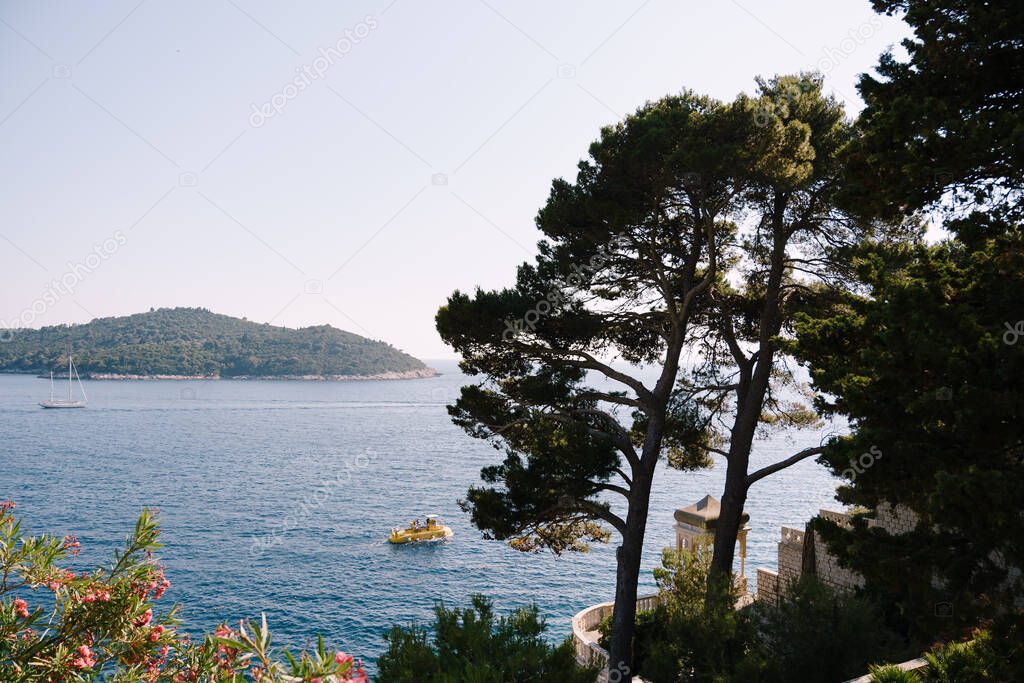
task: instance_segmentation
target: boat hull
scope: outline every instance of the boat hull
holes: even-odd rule
[[[83,402],[73,401],[42,401],[38,404],[45,409],[62,409],[83,408],[87,405]]]
[[[414,531],[408,530],[401,530],[393,531],[389,537],[389,543],[396,544],[404,544],[424,542],[431,542],[447,540],[453,536],[452,530],[448,526],[443,526],[436,529]]]

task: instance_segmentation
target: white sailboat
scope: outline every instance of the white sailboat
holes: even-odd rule
[[[68,357],[68,388],[67,399],[61,399],[55,398],[54,389],[54,381],[52,369],[50,375],[50,398],[39,403],[41,407],[49,409],[68,408],[84,408],[87,404],[87,398],[78,374],[77,369],[74,365],[69,348]],[[77,380],[82,396],[82,400],[74,400],[73,393],[72,377]]]

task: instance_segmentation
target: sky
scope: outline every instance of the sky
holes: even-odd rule
[[[518,264],[533,257],[539,235],[533,220],[556,177],[570,178],[600,130],[650,100],[687,88],[725,100],[755,89],[754,77],[818,69],[852,116],[862,107],[855,88],[858,74],[871,70],[880,54],[909,34],[900,20],[874,14],[867,0],[732,1],[642,0],[567,2],[476,0],[433,1],[107,0],[94,1],[2,0],[0,15],[0,327],[37,327],[189,305],[288,327],[327,324],[381,340],[426,360],[455,357],[434,331],[433,316],[452,291],[510,286]]]

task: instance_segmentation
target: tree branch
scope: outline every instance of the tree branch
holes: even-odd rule
[[[625,534],[626,530],[626,525],[625,520],[613,513],[608,509],[602,506],[586,500],[577,500],[580,509],[586,511],[592,515],[601,519],[612,525],[620,534]]]
[[[641,381],[625,373],[621,372],[602,362],[586,351],[574,349],[564,349],[531,345],[520,342],[514,342],[514,347],[523,352],[529,357],[530,355],[544,357],[553,356],[576,356],[582,358],[582,361],[563,358],[561,362],[583,369],[591,369],[600,372],[610,379],[617,381],[633,389],[642,405],[649,406],[653,398],[652,393]]]
[[[808,448],[803,450],[786,459],[760,469],[750,474],[746,477],[746,486],[749,487],[754,483],[763,478],[788,467],[808,457],[821,454],[825,448],[821,446]]]
[[[631,492],[627,489],[613,484],[601,483],[594,486],[600,490],[604,490],[618,493],[628,500]]]
[[[618,433],[614,434],[598,429],[581,420],[575,418],[570,414],[556,411],[546,414],[550,418],[562,423],[575,424],[582,426],[592,436],[609,440],[625,457],[630,466],[635,468],[639,463],[639,457],[633,445],[628,438],[628,432],[615,420],[602,411],[594,410],[585,411],[581,410],[572,412],[602,414]]]

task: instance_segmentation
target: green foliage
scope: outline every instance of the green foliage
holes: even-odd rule
[[[593,481],[603,482],[618,463],[617,454],[606,440],[594,438],[589,431],[578,425],[549,419],[533,409],[520,409],[520,415],[532,415],[501,433],[507,448],[505,462],[484,468],[481,475],[486,487],[472,487],[463,506],[471,511],[473,524],[484,530],[487,537],[509,540],[515,548],[525,551],[548,549],[558,554],[567,550],[586,551],[588,541],[606,541],[609,533],[591,521],[593,510],[608,509],[608,504],[597,499],[602,488]],[[457,424],[471,424],[471,418],[464,416],[464,399],[478,395],[477,409],[487,400],[497,400],[493,393],[485,399],[478,387],[465,387],[459,405],[451,411]]]
[[[678,553],[670,548],[663,551],[662,566],[654,571],[659,590],[659,604],[654,610],[638,613],[634,645],[638,675],[654,683],[667,683],[679,681],[708,681],[742,680],[755,683],[763,678],[768,665],[758,650],[758,638],[751,610],[735,610],[738,593],[733,587],[713,591],[708,601],[708,578],[711,561],[711,547],[702,547],[693,552]],[[602,646],[607,642],[612,619],[609,615],[599,626]]]
[[[917,672],[913,678],[883,677],[897,668],[893,665],[872,668],[873,681],[898,681],[911,680],[917,683],[948,683],[997,681],[1009,683],[1024,680],[1024,639],[1021,634],[1024,627],[1024,613],[1008,615],[988,624],[985,628],[975,629],[969,639],[936,645],[924,656],[928,666]]]
[[[929,683],[958,683],[962,681],[982,682],[998,680],[994,676],[995,653],[993,649],[989,632],[980,630],[971,640],[946,644],[925,655],[929,665],[925,678]]]
[[[697,551],[680,554],[672,550],[663,551],[662,566],[654,572],[662,602],[655,611],[661,628],[655,639],[645,649],[646,658],[641,663],[640,673],[655,683],[679,681],[759,680],[765,665],[757,651],[756,630],[749,612],[734,609],[739,594],[733,585],[708,584],[711,562],[711,548],[698,546]]]
[[[1024,567],[1024,520],[1018,483],[1024,472],[1024,398],[1019,379],[1024,371],[1020,294],[1024,280],[1024,232],[1020,226],[1024,165],[1020,107],[1024,5],[966,0],[873,0],[876,11],[902,15],[915,33],[905,44],[907,62],[884,54],[874,76],[864,75],[859,86],[867,105],[857,122],[858,136],[848,149],[843,203],[860,215],[898,217],[935,209],[945,214],[949,240],[929,246],[917,239],[894,249],[868,245],[853,256],[864,296],[837,297],[797,322],[796,356],[809,363],[821,411],[846,417],[854,427],[850,437],[831,442],[821,460],[848,483],[837,493],[840,501],[876,510],[883,502],[910,507],[920,521],[912,531],[896,537],[868,524],[869,515],[858,515],[851,530],[820,520],[815,526],[842,563],[865,576],[867,593],[886,608],[887,621],[918,643],[954,637],[983,618],[1003,619],[1024,588],[1018,568]],[[866,452],[882,453],[866,467],[853,466]]]
[[[867,247],[859,256],[861,277],[870,289],[867,298],[850,296],[816,315],[800,318],[794,353],[809,364],[820,411],[847,417],[854,426],[851,436],[832,442],[821,459],[835,474],[848,480],[836,493],[841,502],[873,509],[885,502],[907,506],[919,515],[920,524],[908,534],[892,536],[860,516],[849,531],[820,519],[814,522],[834,554],[866,578],[868,591],[889,608],[889,622],[924,644],[939,636],[950,637],[988,617],[999,615],[1022,591],[1021,578],[1008,568],[1024,566],[1024,528],[1018,483],[1024,474],[1024,388],[1024,338],[1014,343],[1010,330],[1021,318],[1020,293],[1024,288],[1024,231],[977,214],[956,224],[961,238],[932,246],[913,244],[893,249]],[[865,452],[881,453],[866,467],[853,467]]]
[[[922,683],[922,680],[916,672],[904,671],[897,666],[891,665],[874,665],[869,668],[872,683]]]
[[[475,594],[471,607],[448,609],[441,605],[436,606],[432,639],[427,629],[417,626],[395,627],[385,636],[389,647],[378,660],[379,680],[388,683],[518,683],[550,681],[563,681],[567,683],[593,683],[596,679],[596,670],[578,668],[570,641],[554,647],[543,638],[546,625],[535,606],[517,610],[506,616],[496,617],[489,599]]]
[[[903,42],[908,61],[899,61],[891,52],[883,55],[876,69],[878,75],[863,74],[858,88],[867,105],[858,120],[859,140],[852,148],[847,202],[853,210],[877,214],[898,214],[937,204],[945,196],[942,208],[960,211],[986,203],[1009,215],[1021,216],[1021,191],[1024,184],[1024,137],[1021,133],[1020,104],[1024,53],[1021,49],[1024,28],[1024,5],[1018,2],[991,2],[980,0],[872,0],[876,11],[901,15],[914,31],[914,37]]]
[[[214,376],[363,375],[424,369],[423,363],[383,342],[372,340],[325,325],[295,330],[250,322],[197,308],[158,309],[124,317],[102,318],[83,325],[66,325],[10,331],[10,339],[0,344],[0,371],[42,373],[67,371],[67,344],[71,344],[74,360],[82,375],[101,374]]]
[[[756,603],[753,608],[765,656],[771,663],[774,680],[829,683],[849,679],[863,673],[872,661],[900,661],[912,652],[899,636],[885,626],[881,610],[868,598],[851,593],[837,593],[812,577],[802,577],[790,590],[777,606]]]
[[[782,683],[795,680],[804,683],[832,683],[862,674],[871,662],[904,660],[912,650],[894,633],[885,627],[880,609],[863,596],[836,593],[811,577],[803,577],[777,606],[758,602],[735,610],[738,595],[734,589],[713,591],[708,601],[708,578],[711,564],[710,547],[699,547],[696,552],[679,553],[664,550],[661,568],[655,570],[661,602],[656,609],[638,615],[634,647],[639,675],[655,683],[673,683],[681,681],[743,681],[747,683]],[[602,642],[607,642],[610,618],[601,623]]]

